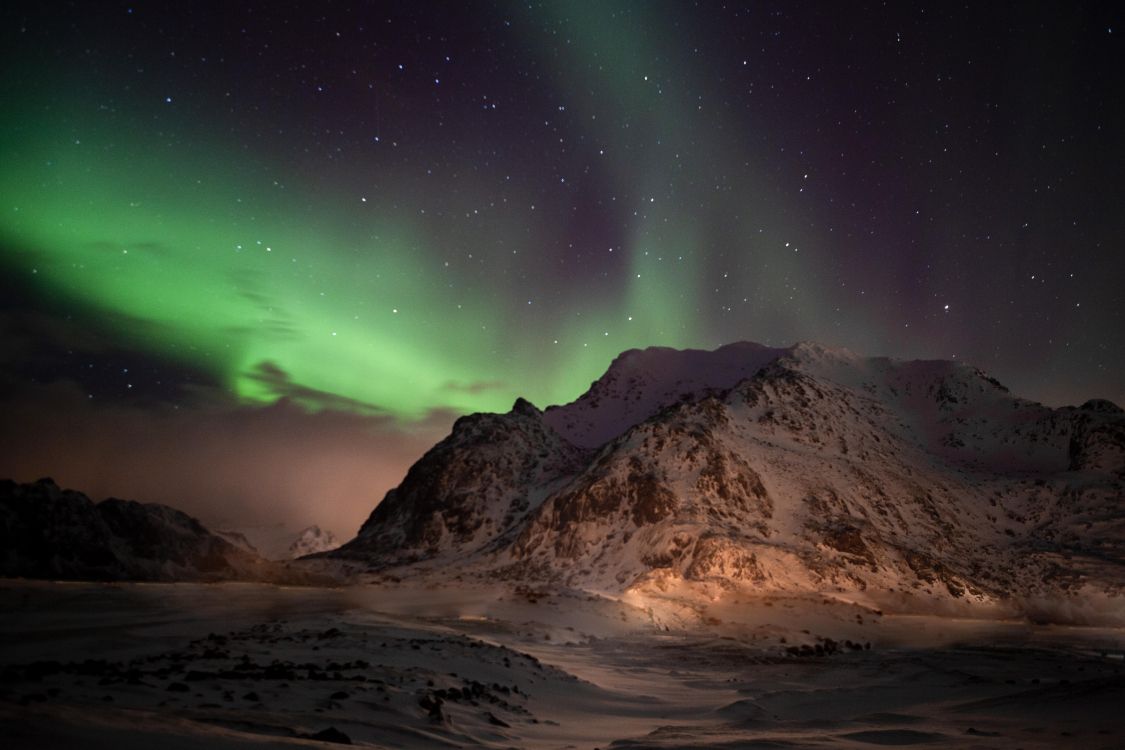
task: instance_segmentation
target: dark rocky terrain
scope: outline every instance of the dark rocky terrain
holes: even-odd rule
[[[247,580],[296,582],[310,580],[306,573],[267,561],[209,531],[196,519],[171,507],[110,498],[96,504],[80,492],[59,488],[51,478],[23,485],[9,480],[0,481],[0,575],[11,577],[111,581],[188,581]]]

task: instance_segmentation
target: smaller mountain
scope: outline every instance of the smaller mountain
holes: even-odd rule
[[[78,580],[195,581],[250,580],[297,583],[308,576],[265,560],[255,553],[208,530],[195,518],[171,507],[110,498],[96,503],[80,492],[60,488],[52,479],[45,478],[26,485],[9,480],[0,480],[0,576]]]
[[[273,523],[227,527],[215,532],[237,546],[242,548],[268,560],[281,562],[294,560],[307,555],[333,550],[341,544],[332,532],[313,525],[300,529],[288,523],[277,522]]]
[[[332,532],[323,530],[317,525],[313,525],[302,530],[290,545],[287,551],[287,559],[296,559],[308,555],[332,550],[339,546],[339,542]]]

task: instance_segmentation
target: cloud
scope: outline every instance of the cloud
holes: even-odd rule
[[[384,408],[377,405],[302,385],[293,381],[288,372],[273,362],[263,361],[258,364],[247,377],[265,386],[273,397],[297,402],[314,410],[337,410],[354,412],[374,416],[388,414]]]

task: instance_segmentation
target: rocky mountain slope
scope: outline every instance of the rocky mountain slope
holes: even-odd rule
[[[654,349],[627,352],[575,403],[541,412],[521,399],[509,414],[476,414],[457,421],[451,435],[424,456],[383,500],[353,540],[329,555],[383,570],[398,568],[554,583],[604,591],[751,588],[758,590],[861,592],[981,602],[1082,592],[1112,597],[1125,596],[1125,412],[1105,400],[1055,410],[1018,398],[983,372],[958,362],[874,359],[803,343],[784,350],[739,343],[711,352]]]
[[[286,582],[299,582],[308,579],[308,575],[269,562],[206,529],[197,519],[167,506],[140,503],[112,498],[96,503],[78,491],[60,489],[51,478],[22,485],[8,480],[0,481],[0,575],[14,577],[89,580],[196,581],[235,579]]]

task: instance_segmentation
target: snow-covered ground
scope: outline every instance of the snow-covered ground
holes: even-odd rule
[[[105,584],[2,581],[0,590],[0,733],[7,747],[219,748],[312,747],[345,737],[355,745],[386,748],[664,748],[855,747],[925,743],[929,747],[1036,748],[1125,746],[1125,629],[1035,626],[1022,621],[910,615],[812,595],[719,596],[704,610],[679,612],[637,592],[615,600],[575,591],[493,586],[441,588],[399,584],[316,589],[250,584]]]

